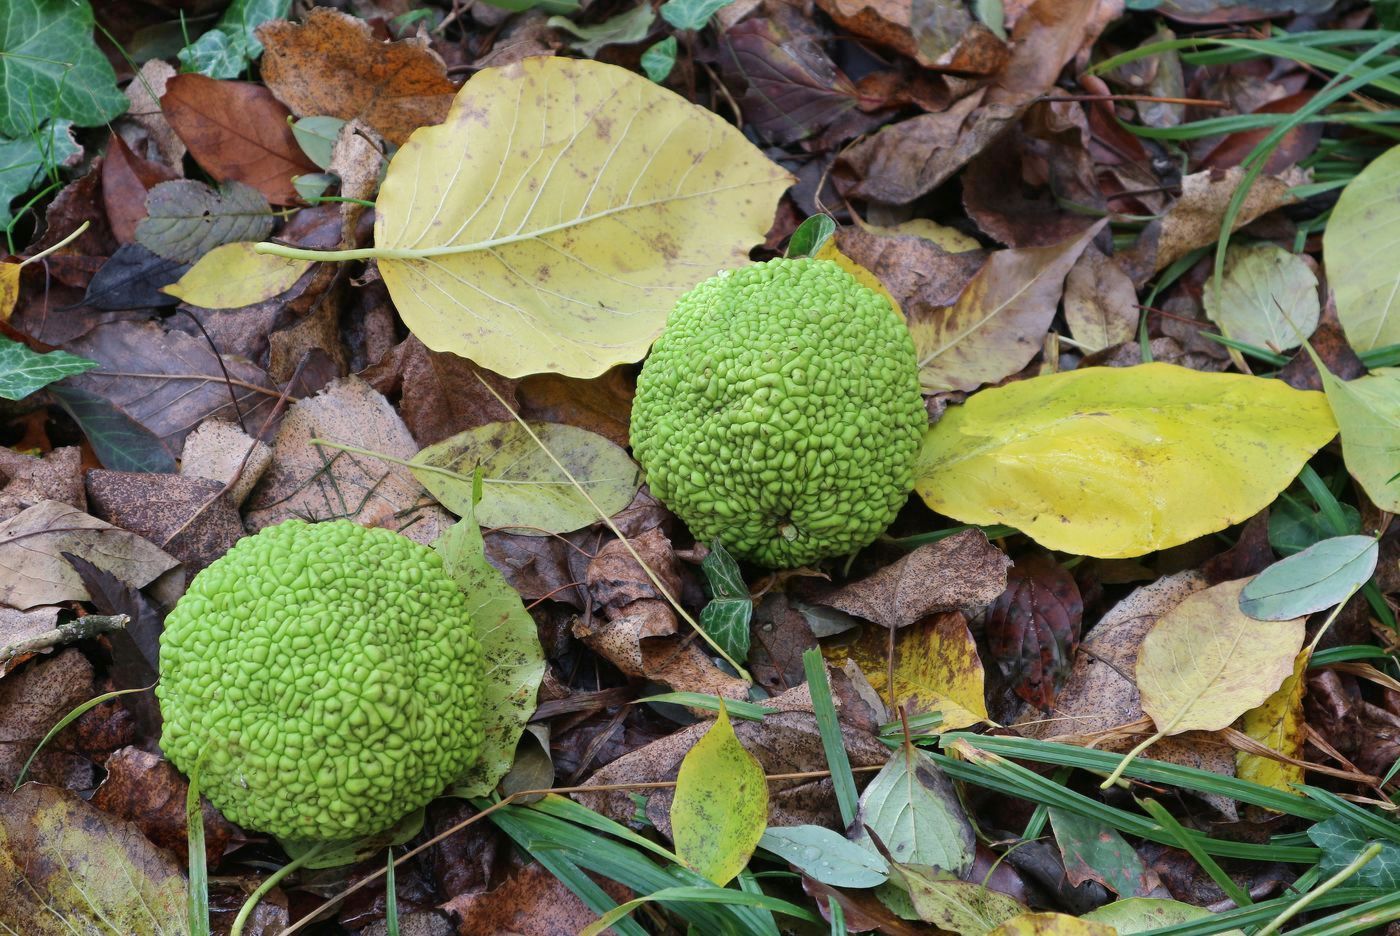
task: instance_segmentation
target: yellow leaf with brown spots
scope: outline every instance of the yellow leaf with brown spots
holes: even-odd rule
[[[21,267],[19,263],[0,262],[0,321],[8,321],[18,300],[19,294],[19,281]]]
[[[938,731],[958,730],[980,723],[988,718],[985,700],[983,667],[962,613],[950,612],[935,615],[894,633],[894,692],[889,691],[888,664],[890,631],[881,627],[867,626],[853,644],[825,647],[826,658],[838,666],[846,659],[853,659],[892,712],[904,705],[910,714],[937,711],[943,715]]]
[[[1007,921],[989,932],[987,936],[1117,936],[1117,930],[1111,926],[1059,913],[1026,913]]]
[[[1293,672],[1274,693],[1259,706],[1246,712],[1240,719],[1239,729],[1256,741],[1285,756],[1301,759],[1306,733],[1303,706],[1305,682],[1303,677],[1308,665],[1310,650],[1306,648],[1295,658]],[[1236,753],[1236,773],[1239,778],[1302,796],[1291,784],[1301,784],[1304,779],[1304,771],[1301,767],[1243,751]]]
[[[201,308],[214,309],[240,308],[275,297],[289,289],[311,265],[309,261],[288,259],[283,257],[256,253],[251,242],[234,242],[217,247],[205,254],[175,283],[163,287],[161,291]]]
[[[454,352],[509,378],[547,371],[592,378],[616,364],[642,359],[679,295],[722,268],[746,264],[751,246],[762,241],[773,220],[776,203],[793,179],[722,118],[629,70],[588,60],[535,56],[507,66],[479,71],[457,94],[445,124],[416,130],[389,165],[377,205],[374,256],[398,311],[413,333],[433,350]]]
[[[686,755],[680,766],[670,816],[676,853],[683,863],[721,887],[725,885],[744,868],[766,829],[768,814],[768,788],[762,765],[739,742],[722,702],[717,720]]]

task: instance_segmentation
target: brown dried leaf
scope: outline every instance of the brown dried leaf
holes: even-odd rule
[[[150,189],[161,182],[177,178],[177,174],[162,163],[143,159],[135,155],[120,136],[114,133],[110,138],[102,166],[102,200],[114,237],[122,244],[134,243],[137,223],[147,216],[146,198]]]
[[[203,569],[233,546],[245,533],[236,506],[223,491],[222,483],[189,476],[125,472],[96,469],[86,475],[87,490],[93,515],[156,543],[185,565],[190,577]]]
[[[24,764],[50,729],[77,706],[96,694],[93,667],[79,650],[68,649],[50,658],[39,658],[0,681],[0,781],[6,789],[12,787]],[[75,748],[71,727],[56,735],[35,758],[28,775],[31,780],[81,790],[92,788],[96,770],[92,762]]]
[[[271,449],[265,442],[253,439],[234,424],[224,420],[212,419],[206,421],[186,438],[181,457],[180,470],[182,475],[215,481],[222,485],[231,485],[227,496],[235,506],[242,504],[270,465],[272,456]]]
[[[56,500],[82,510],[87,507],[81,474],[81,452],[76,446],[53,449],[41,458],[22,454],[7,448],[0,448],[0,492],[0,521],[7,520],[17,515],[25,509],[45,500]]]
[[[431,50],[426,36],[390,42],[377,41],[366,21],[325,7],[315,7],[300,25],[281,19],[265,23],[255,31],[265,50],[261,63],[262,76],[269,89],[298,116],[327,115],[349,120],[359,118],[396,144],[403,144],[416,127],[443,122],[457,87],[447,78],[445,62]]]
[[[1107,257],[1091,244],[1080,256],[1066,278],[1064,297],[1065,317],[1074,340],[1085,352],[1095,352],[1131,339],[1136,331],[1139,317],[1136,292],[1131,278],[1117,261]]]
[[[160,102],[166,117],[202,168],[218,181],[237,180],[260,190],[272,204],[289,205],[299,200],[291,177],[318,171],[297,143],[287,122],[287,109],[262,85],[248,82],[222,81],[191,73],[172,77]]]
[[[498,886],[486,892],[455,897],[442,906],[458,916],[457,932],[522,936],[572,936],[597,919],[597,914],[556,877],[536,862],[513,870]],[[599,878],[598,883],[615,901],[622,902],[633,896],[626,888],[612,881]]]
[[[873,273],[904,309],[947,306],[955,301],[986,260],[987,254],[979,249],[951,253],[929,239],[911,234],[890,235],[857,227],[841,227],[836,234],[837,245],[843,253]]]
[[[818,5],[844,29],[913,58],[925,67],[972,75],[992,75],[1008,61],[1008,47],[993,33],[969,14],[963,0],[925,0],[913,3],[897,0],[818,0]]]
[[[151,933],[153,921],[174,925],[186,918],[186,881],[178,865],[169,854],[153,846],[133,824],[116,820],[69,792],[38,784],[27,784],[17,791],[0,796],[0,928],[29,936],[69,936],[76,932]]]
[[[1054,246],[1003,250],[993,253],[954,304],[940,308],[911,308],[909,323],[919,361],[921,385],[928,391],[973,390],[985,383],[996,382],[1024,368],[1040,349],[1041,340],[1055,315],[1067,273],[1081,253],[1107,222],[1102,219],[1078,236]]]
[[[441,441],[463,431],[494,422],[512,420],[512,415],[478,379],[478,374],[517,411],[516,381],[501,377],[457,355],[429,350],[418,338],[411,335],[359,376],[373,388],[396,402],[406,424],[419,444],[425,446]]]
[[[187,848],[186,802],[188,783],[172,765],[157,755],[129,746],[117,751],[103,763],[107,776],[92,796],[91,803],[106,813],[133,822],[152,843],[178,856],[185,856]],[[242,840],[242,834],[205,800],[201,799],[205,836],[206,861],[210,867],[215,867],[228,847]]]
[[[619,366],[593,379],[583,379],[554,374],[529,375],[514,384],[520,407],[522,418],[573,425],[596,433],[623,447],[629,444],[630,412],[635,385],[628,366]]]
[[[124,92],[132,104],[122,119],[131,121],[140,128],[138,135],[143,131],[149,145],[139,152],[148,159],[157,155],[169,167],[180,167],[187,151],[186,146],[168,123],[159,101],[165,93],[169,79],[176,75],[176,69],[162,59],[156,58],[145,62],[135,77],[127,86]],[[136,145],[128,127],[126,139],[134,149]]]
[[[968,530],[934,543],[925,545],[862,580],[849,584],[823,599],[823,603],[891,629],[905,627],[933,613],[978,608],[994,600],[1005,591],[1011,560],[989,543],[981,530]]]
[[[420,543],[431,543],[453,523],[451,516],[431,501],[407,468],[368,456],[310,444],[315,437],[407,460],[419,450],[405,424],[383,396],[356,376],[336,381],[314,397],[300,401],[289,409],[273,445],[273,465],[247,501],[246,525],[255,531],[293,517],[315,521],[345,517],[367,526],[380,526],[399,531]]]
[[[77,574],[60,553],[72,552],[127,581],[142,587],[179,564],[177,560],[139,536],[112,526],[59,501],[43,501],[0,525],[0,602],[21,609],[67,601],[87,600],[88,594]]]
[[[805,683],[764,703],[778,711],[758,722],[738,721],[733,726],[739,741],[759,760],[767,775],[826,770],[826,759]],[[595,772],[584,785],[595,786],[674,780],[684,756],[712,724],[706,720],[632,751]],[[839,828],[840,822],[830,778],[815,780],[787,780],[769,782],[769,825],[819,824]],[[842,737],[853,767],[877,766],[887,759],[889,751],[872,736],[842,720]],[[611,790],[573,794],[581,804],[621,822],[629,822],[637,807],[628,792]],[[657,790],[649,795],[645,814],[665,834],[669,836],[672,790]]]

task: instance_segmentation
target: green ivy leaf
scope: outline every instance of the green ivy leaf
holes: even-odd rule
[[[626,44],[645,40],[656,14],[648,3],[643,3],[634,9],[618,14],[598,24],[581,26],[562,16],[551,16],[546,25],[572,33],[579,41],[569,41],[570,45],[587,56],[594,57],[603,46],[611,44]]]
[[[239,77],[250,63],[262,54],[264,48],[254,32],[263,22],[286,17],[290,9],[290,0],[234,0],[215,27],[179,52],[178,57],[184,72],[194,72],[218,79],[233,79]]]
[[[660,6],[661,16],[676,29],[698,30],[704,28],[714,14],[730,4],[734,0],[668,0]]]
[[[79,357],[63,351],[55,351],[44,354],[36,352],[19,342],[0,336],[0,397],[10,400],[20,400],[53,382],[70,375],[81,373],[99,366],[98,362]]]
[[[72,120],[59,119],[46,122],[31,133],[16,139],[0,138],[0,227],[8,226],[12,219],[10,208],[12,202],[24,193],[37,186],[50,170],[76,160],[83,151],[71,136]],[[4,59],[0,57],[0,69],[4,64]]]
[[[747,656],[751,642],[750,626],[753,612],[753,604],[737,563],[717,539],[711,545],[711,553],[702,561],[702,568],[707,578],[713,598],[702,610],[699,618],[701,626],[733,659],[743,661]]]
[[[654,44],[643,53],[640,62],[642,68],[649,78],[654,82],[660,83],[666,79],[674,68],[677,52],[678,43],[674,36],[669,36]]]
[[[83,127],[100,125],[124,112],[129,102],[117,87],[115,73],[93,39],[94,17],[88,0],[7,0],[5,16],[0,16],[0,136],[16,139],[29,135],[48,118],[61,118]]]

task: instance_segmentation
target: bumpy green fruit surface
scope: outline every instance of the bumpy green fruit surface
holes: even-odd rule
[[[483,738],[477,715],[481,693],[480,654],[466,600],[433,551],[393,532],[342,521],[312,524],[293,519],[246,538],[197,575],[166,621],[160,644],[161,681],[156,690],[164,722],[161,746],[168,758],[187,775],[197,766],[201,792],[233,822],[284,838],[317,841],[357,839],[383,830],[439,793],[475,760]]]
[[[641,372],[631,418],[631,443],[653,493],[686,523],[698,540],[720,539],[730,552],[771,568],[791,567],[854,551],[870,543],[890,523],[912,489],[914,460],[927,423],[912,340],[903,319],[883,297],[828,260],[776,260],[721,274],[706,281],[680,298]]]

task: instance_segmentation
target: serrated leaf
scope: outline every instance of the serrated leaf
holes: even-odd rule
[[[1344,600],[1369,579],[1375,570],[1379,555],[1379,543],[1375,538],[1364,536],[1344,536],[1323,540],[1295,555],[1275,563],[1253,578],[1240,594],[1240,609],[1247,615],[1260,621],[1275,621],[1304,616],[1332,606]]]
[[[1143,708],[1163,735],[1193,730],[1214,731],[1226,727],[1245,712],[1263,703],[1290,675],[1304,639],[1304,618],[1264,623],[1248,617],[1239,608],[1239,597],[1246,580],[1235,580],[1193,593],[1157,620],[1143,639],[1136,666],[1136,678]]]
[[[116,85],[115,72],[94,41],[94,16],[88,0],[7,0],[4,16],[0,16],[0,136],[14,138],[26,137],[45,119],[59,119],[83,126],[97,126],[123,113],[129,102]]]
[[[161,291],[198,307],[210,309],[227,309],[243,307],[275,297],[288,290],[311,265],[311,261],[294,260],[278,256],[255,253],[252,242],[235,242],[216,247],[203,255],[177,282],[164,287]]]
[[[667,0],[660,7],[661,16],[674,28],[684,30],[700,30],[706,26],[715,13],[729,5],[734,0]]]
[[[1320,317],[1317,277],[1303,258],[1270,243],[1229,246],[1219,296],[1209,283],[1203,295],[1204,308],[1210,320],[1219,324],[1229,337],[1276,351],[1295,349],[1316,330]]]
[[[1213,915],[1211,910],[1171,899],[1159,898],[1134,897],[1115,901],[1085,913],[1081,918],[1113,927],[1120,936],[1126,936],[1203,918]],[[1240,929],[1224,931],[1220,936],[1245,936]]]
[[[1400,467],[1400,368],[1383,368],[1351,381],[1342,381],[1320,364],[1319,369],[1328,400],[1341,431],[1343,456],[1348,470],[1378,507],[1391,513],[1400,512],[1400,481],[1395,476]]]
[[[1204,373],[1157,362],[1128,368],[1096,367],[1028,379],[974,394],[963,406],[952,407],[926,435],[916,472],[916,489],[931,509],[969,524],[1010,524],[1050,549],[1105,558],[1129,558],[1177,545],[1245,520],[1269,504],[1292,481],[1310,456],[1335,435],[1336,427],[1322,394],[1295,390],[1280,381],[1242,375]]]
[[[651,81],[659,83],[664,81],[670,74],[674,67],[678,48],[677,39],[673,36],[669,36],[649,47],[641,56],[640,65]]]
[[[483,663],[483,694],[480,717],[485,736],[479,758],[454,787],[453,794],[468,798],[488,795],[511,768],[522,732],[535,709],[537,691],[545,671],[545,659],[534,620],[503,576],[486,559],[484,542],[477,522],[468,514],[433,543],[433,548],[443,559],[444,567],[466,595]]]
[[[1378,836],[1354,821],[1342,816],[1336,816],[1314,824],[1307,829],[1308,838],[1324,852],[1318,866],[1319,872],[1325,877],[1335,874],[1355,860],[1362,851],[1378,840]],[[1390,891],[1400,890],[1400,844],[1382,839],[1382,848],[1379,854],[1347,880],[1351,886],[1374,887]]]
[[[760,846],[778,855],[806,875],[824,884],[835,887],[867,888],[879,885],[888,878],[888,863],[880,856],[850,841],[831,829],[816,824],[769,828],[760,839]]]
[[[72,121],[64,119],[49,120],[13,139],[0,138],[0,226],[8,226],[12,218],[11,203],[17,198],[39,184],[49,170],[68,164],[83,152],[72,136]],[[0,68],[4,67],[4,58],[0,55]]]
[[[615,364],[640,360],[658,333],[677,297],[715,270],[747,262],[748,251],[770,228],[776,201],[792,179],[722,119],[624,68],[560,57],[531,57],[512,65],[481,70],[460,90],[444,125],[418,129],[390,163],[377,204],[376,241],[380,271],[404,322],[431,349],[458,353],[506,377],[549,371],[580,377],[594,377]]]
[[[722,887],[744,868],[766,829],[768,812],[768,789],[762,766],[741,744],[734,732],[727,712],[722,704],[717,720],[686,755],[681,764],[670,815],[676,854],[685,865]]]
[[[1304,679],[1311,653],[1306,647],[1295,659],[1293,671],[1276,690],[1260,705],[1244,713],[1239,722],[1239,729],[1251,738],[1278,753],[1296,759],[1301,759],[1308,729],[1302,704],[1306,683]],[[1303,795],[1293,786],[1304,782],[1304,769],[1297,765],[1241,750],[1236,752],[1236,777],[1296,795]]]
[[[1400,202],[1392,196],[1400,184],[1400,144],[1370,162],[1343,190],[1329,218],[1323,241],[1323,253],[1328,282],[1334,294],[1338,315],[1350,346],[1358,352],[1400,343],[1400,265],[1393,262],[1393,245],[1400,240]]]
[[[83,372],[101,366],[98,362],[79,357],[60,350],[44,353],[35,352],[21,343],[0,335],[0,399],[20,400],[50,384],[67,376]]]
[[[890,867],[891,883],[907,893],[911,908],[920,920],[934,924],[941,931],[946,930],[966,936],[982,936],[1007,920],[1027,912],[1027,908],[1007,894],[991,890],[982,883],[960,881],[944,873],[930,873],[917,867],[895,864]]]
[[[900,863],[920,865],[959,875],[972,864],[975,841],[973,830],[950,783],[927,754],[907,742],[895,751],[861,795],[855,840],[873,852],[878,852],[867,829],[878,836],[893,858]]]
[[[552,16],[547,21],[548,26],[568,32],[581,41],[571,40],[568,44],[589,57],[594,57],[603,46],[614,44],[626,44],[639,42],[645,39],[655,18],[655,12],[649,3],[642,3],[633,9],[616,15],[600,23],[582,26],[562,16]]]
[[[629,505],[640,486],[640,470],[623,449],[602,436],[577,427],[554,423],[530,423],[539,444],[517,422],[495,422],[468,430],[425,448],[412,458],[410,467],[418,481],[447,509],[463,517],[472,511],[472,476],[479,466],[484,474],[484,492],[474,511],[480,525],[494,528],[509,527],[526,535],[544,535],[575,530],[599,519],[597,511],[541,448],[541,444],[558,458],[608,517]]]
[[[226,182],[216,190],[201,182],[180,179],[159,183],[150,190],[147,198],[148,216],[137,224],[136,240],[159,256],[185,263],[192,263],[216,247],[239,241],[258,241],[270,234],[274,221],[267,199],[257,189],[236,181]]]

